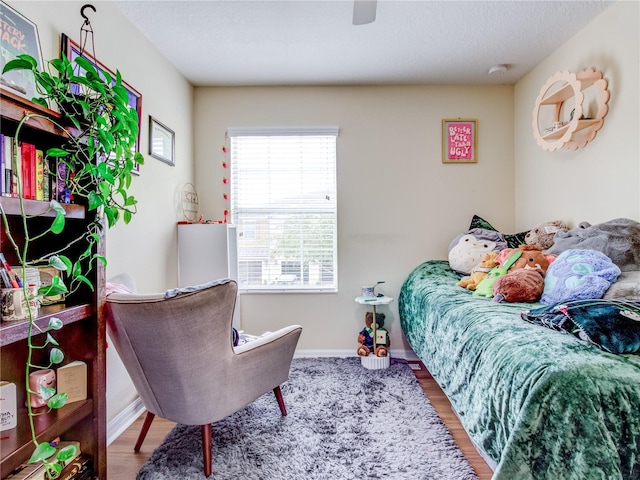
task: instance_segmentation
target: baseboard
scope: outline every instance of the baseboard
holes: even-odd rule
[[[356,356],[355,349],[343,350],[311,350],[297,349],[294,355],[294,358],[323,357],[340,357],[342,358]],[[390,357],[401,358],[407,360],[420,360],[412,350],[390,349]]]
[[[146,409],[142,403],[141,399],[138,397],[119,414],[113,419],[107,423],[107,446],[117,439],[129,426],[135,422]]]

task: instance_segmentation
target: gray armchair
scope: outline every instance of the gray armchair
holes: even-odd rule
[[[289,326],[237,347],[232,346],[232,317],[236,300],[237,285],[235,281],[225,279],[192,288],[180,289],[160,294],[110,293],[106,298],[107,329],[112,342],[121,358],[147,410],[146,417],[134,450],[139,450],[153,419],[157,415],[177,423],[201,426],[205,477],[212,473],[211,447],[212,435],[211,424],[230,415],[269,391],[274,391],[282,416],[287,414],[280,387],[288,378],[291,361],[302,329],[299,325]]]

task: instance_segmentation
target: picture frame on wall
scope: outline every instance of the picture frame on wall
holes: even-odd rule
[[[61,36],[61,50],[73,64],[75,68],[80,68],[73,63],[75,58],[82,56],[95,66],[97,73],[108,72],[114,80],[114,83],[116,77],[115,73],[95,58],[88,52],[81,49],[80,45],[63,33]],[[140,132],[142,125],[142,95],[123,79],[121,85],[127,90],[128,96],[128,104],[137,112],[139,129],[134,151],[139,153],[140,149]],[[131,173],[140,175],[140,165],[136,163]],[[78,91],[81,89],[78,84]],[[79,74],[84,72],[75,72]]]
[[[0,38],[0,73],[7,62],[14,59],[21,54],[27,54],[36,59],[39,71],[43,69],[43,61],[37,26],[28,19],[2,1],[0,7],[0,21],[11,28],[3,29]],[[35,81],[30,71],[24,70],[14,70],[0,76],[0,88],[13,92],[30,100],[35,97],[40,97],[36,89]]]
[[[175,166],[175,132],[153,117],[149,115],[149,153],[152,157],[157,159],[172,166]]]
[[[477,119],[442,119],[442,163],[478,163],[478,149],[477,145],[478,137],[478,123]]]

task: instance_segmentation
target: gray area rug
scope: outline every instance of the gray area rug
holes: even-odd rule
[[[478,478],[426,397],[409,365],[403,360],[392,359],[390,369],[368,370],[361,366],[359,357],[347,358],[302,358],[293,360],[289,380],[281,386],[289,415],[281,416],[274,394],[270,392],[231,416],[213,424],[213,475],[209,478],[217,480],[300,480],[306,479],[337,480],[349,479],[432,480],[474,480]],[[200,427],[177,425],[138,473],[137,480],[204,480]]]

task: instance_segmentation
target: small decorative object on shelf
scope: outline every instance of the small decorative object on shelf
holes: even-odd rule
[[[186,222],[193,222],[198,219],[199,203],[198,194],[195,186],[191,183],[187,183],[182,187],[181,198],[181,204],[183,216]]]
[[[537,142],[544,150],[553,151],[560,149],[576,150],[583,147],[590,141],[594,139],[597,132],[602,126],[605,117],[608,111],[608,103],[610,96],[607,86],[608,85],[601,72],[593,69],[584,69],[576,73],[572,73],[568,71],[557,72],[547,80],[536,100],[533,112],[533,131]]]

